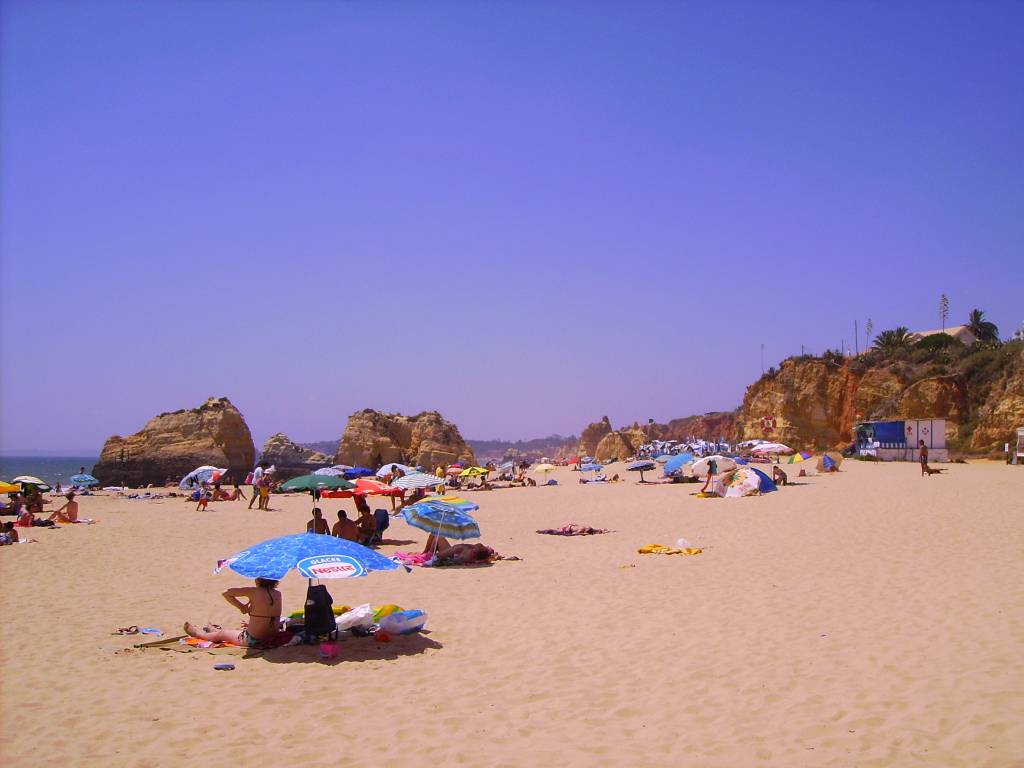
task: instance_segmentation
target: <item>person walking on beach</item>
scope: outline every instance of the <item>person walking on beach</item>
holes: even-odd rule
[[[707,493],[709,486],[713,488],[714,480],[718,469],[716,460],[712,458],[708,460],[708,469],[706,481],[700,493]]]
[[[253,502],[256,501],[259,495],[258,487],[263,475],[263,469],[261,464],[254,469],[252,476],[252,497],[249,501],[247,509],[251,509]]]

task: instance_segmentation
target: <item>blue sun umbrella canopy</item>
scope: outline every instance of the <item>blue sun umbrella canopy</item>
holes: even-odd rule
[[[397,562],[355,542],[324,534],[304,533],[273,538],[255,545],[217,563],[214,573],[218,573],[227,567],[248,578],[263,578],[279,580],[293,569],[305,578],[326,579],[353,578],[364,576],[371,571],[395,570],[400,566]]]
[[[96,478],[89,474],[75,474],[69,478],[71,485],[78,487],[86,487],[98,485],[99,481]]]
[[[654,461],[646,460],[642,460],[631,463],[627,467],[627,471],[640,471],[640,472],[652,470],[656,468],[656,464]]]
[[[477,521],[461,508],[453,504],[428,499],[402,508],[402,516],[409,525],[432,534],[458,539],[478,538],[481,534]]]
[[[764,471],[752,466],[747,467],[757,474],[760,479],[759,491],[762,493],[772,492],[777,490],[777,485]]]
[[[361,477],[373,476],[375,472],[365,467],[353,467],[344,471],[344,475],[346,479],[353,479]]]
[[[666,476],[671,475],[681,470],[684,465],[694,460],[694,455],[688,451],[683,453],[677,454],[668,459],[664,465],[663,471]]]
[[[580,472],[599,471],[603,468],[601,464],[593,463],[589,463],[580,466]]]

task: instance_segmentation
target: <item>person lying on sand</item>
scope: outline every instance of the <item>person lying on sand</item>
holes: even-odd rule
[[[217,627],[205,627],[199,630],[187,621],[182,628],[190,636],[217,643],[230,643],[246,647],[259,647],[276,636],[279,630],[282,607],[282,595],[277,589],[278,580],[257,578],[255,587],[230,588],[221,594],[225,599],[242,613],[250,617],[239,630],[229,630]]]
[[[75,492],[68,492],[65,496],[67,501],[64,505],[52,513],[47,519],[53,521],[70,524],[78,522],[79,507],[78,502],[74,501],[75,496]]]
[[[600,529],[573,523],[561,527],[561,528],[544,529],[536,530],[537,533],[542,534],[566,536],[589,535],[601,534],[610,532],[609,529]]]
[[[445,547],[439,546],[430,565],[436,566],[455,565],[466,565],[490,561],[500,558],[494,550],[480,543],[474,544],[458,544]]]

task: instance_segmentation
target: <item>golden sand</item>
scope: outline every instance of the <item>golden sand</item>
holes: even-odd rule
[[[110,496],[82,498],[82,515],[100,524],[32,532],[38,543],[0,549],[3,595],[0,763],[7,767],[47,765],[432,765],[1007,766],[1024,764],[1024,469],[996,464],[948,465],[948,474],[922,480],[914,464],[873,465],[847,461],[839,475],[815,476],[761,498],[701,500],[691,495],[695,486],[640,486],[634,473],[618,485],[580,486],[566,469],[553,472],[561,486],[477,492],[484,543],[524,559],[476,569],[416,569],[327,584],[337,603],[392,603],[429,612],[429,632],[384,643],[346,638],[337,664],[321,663],[316,647],[286,649],[254,658],[125,650],[141,640],[110,635],[117,627],[136,623],[177,634],[184,619],[237,626],[239,616],[219,595],[224,588],[249,583],[231,571],[212,576],[214,561],[268,537],[304,530],[309,497],[273,498],[274,512],[245,511],[245,502],[215,504],[204,514],[182,500],[134,501]],[[569,538],[537,535],[533,530],[571,522],[614,529],[609,535]],[[705,551],[695,556],[639,555],[636,548],[649,543],[674,544],[681,536]],[[382,547],[383,553],[421,548],[425,535],[395,519],[387,536],[410,543]],[[281,582],[288,610],[301,608],[306,582],[294,573]],[[352,502],[323,500],[329,519],[340,505]],[[213,671],[225,659],[237,665],[232,672]]]

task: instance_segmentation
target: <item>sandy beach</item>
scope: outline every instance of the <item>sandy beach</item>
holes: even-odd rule
[[[214,561],[263,539],[304,529],[309,497],[274,497],[271,512],[246,511],[244,502],[215,504],[204,514],[179,499],[137,501],[109,496],[82,498],[82,515],[100,523],[32,532],[39,543],[0,549],[4,589],[1,761],[11,767],[45,764],[158,766],[274,763],[398,766],[425,759],[441,765],[1008,766],[1024,764],[1024,518],[1024,471],[997,464],[948,465],[948,474],[922,480],[915,465],[845,463],[840,475],[814,476],[760,498],[703,500],[691,495],[696,486],[639,486],[633,473],[622,484],[581,486],[567,469],[553,472],[561,486],[475,492],[484,543],[523,560],[474,569],[417,569],[327,583],[338,604],[392,603],[429,612],[428,632],[385,643],[346,638],[337,664],[322,663],[315,647],[282,649],[252,658],[231,656],[235,671],[213,671],[224,655],[129,649],[141,639],[110,634],[119,626],[137,624],[179,634],[183,620],[237,626],[239,616],[219,597],[222,589],[247,583],[231,571],[213,576]],[[383,553],[421,548],[425,535],[394,519]],[[533,530],[571,522],[614,529],[607,535],[571,538],[537,535]],[[674,542],[682,536],[705,551],[695,556],[639,555],[639,545]],[[282,582],[286,610],[300,610],[306,582],[293,573]],[[352,501],[323,500],[328,517]]]

